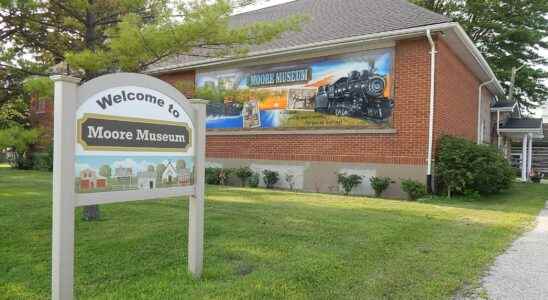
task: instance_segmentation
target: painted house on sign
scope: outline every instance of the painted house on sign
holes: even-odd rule
[[[176,168],[175,168],[171,162],[168,162],[167,166],[162,175],[162,183],[167,184],[171,184],[175,182],[176,182],[177,174]]]
[[[157,187],[156,180],[156,173],[152,171],[143,171],[145,172],[140,172],[137,174],[138,188],[142,190],[152,190]]]
[[[97,175],[96,171],[91,169],[85,169],[80,172],[80,174],[79,189],[82,191],[94,189],[106,189],[107,185],[107,181],[104,177]]]

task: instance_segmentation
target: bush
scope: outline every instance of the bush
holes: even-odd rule
[[[19,125],[15,125],[4,129],[0,129],[0,150],[9,148],[13,155],[8,160],[11,166],[18,169],[32,169],[32,157],[29,153],[31,146],[37,142],[40,136],[40,130],[36,129],[26,129]]]
[[[253,175],[253,171],[248,167],[242,167],[235,170],[235,175],[240,179],[241,183],[241,184],[244,188],[249,178]]]
[[[279,173],[275,171],[267,170],[263,170],[263,180],[267,188],[272,189],[279,180]]]
[[[229,178],[233,171],[232,169],[225,169],[221,168],[207,167],[205,173],[205,179],[207,184],[218,185],[226,185],[227,181],[228,177]]]
[[[51,172],[53,169],[53,146],[51,143],[48,148],[48,151],[44,153],[34,153],[32,157],[32,165],[33,169],[41,171],[47,171]]]
[[[423,184],[417,181],[409,179],[401,181],[401,187],[403,191],[407,194],[409,200],[415,201],[416,200],[426,195],[426,186]]]
[[[207,167],[205,171],[205,180],[207,184],[218,185],[219,183],[219,175],[222,169],[221,168]]]
[[[380,197],[384,191],[388,188],[391,182],[391,178],[387,177],[371,177],[370,180],[371,187],[373,188],[376,197]]]
[[[257,188],[259,185],[259,175],[255,173],[254,173],[249,177],[248,182],[249,186],[253,188]]]
[[[362,182],[362,177],[354,174],[348,175],[345,173],[338,173],[337,176],[337,183],[343,186],[344,194],[347,195],[351,192],[353,188],[361,184]]]
[[[489,145],[478,145],[465,139],[447,136],[444,136],[440,142],[436,167],[436,170],[441,183],[447,192],[449,197],[454,192],[462,194],[466,191],[475,191],[481,194],[494,194],[510,187],[515,176],[513,170],[508,161],[501,154],[497,149]]]
[[[293,191],[295,186],[295,175],[287,173],[285,176],[285,181],[286,181],[288,185],[290,190]]]

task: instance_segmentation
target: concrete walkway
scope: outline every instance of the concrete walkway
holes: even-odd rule
[[[532,300],[539,299],[548,299],[548,201],[547,208],[543,209],[537,219],[537,224],[535,228],[515,241],[509,249],[503,254],[498,257],[486,276],[482,280],[482,289],[486,291],[489,298],[494,300],[505,299],[517,300],[522,299]]]

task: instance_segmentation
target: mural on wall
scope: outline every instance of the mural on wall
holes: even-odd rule
[[[189,186],[193,185],[194,177],[194,157],[172,156],[173,157],[160,156],[137,156],[133,157],[119,156],[76,156],[76,170],[75,191],[78,193],[87,193],[113,191],[143,190],[148,191],[164,188],[184,186]]]
[[[207,111],[207,129],[302,129],[325,128],[390,128],[392,124],[392,111],[394,106],[392,86],[393,48],[295,62],[266,67],[259,67],[199,72],[196,77],[196,97],[210,100]]]

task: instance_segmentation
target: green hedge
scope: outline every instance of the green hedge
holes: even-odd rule
[[[444,136],[440,141],[438,155],[436,162],[436,172],[443,189],[450,195],[454,193],[462,194],[476,192],[483,194],[492,194],[497,193],[510,187],[515,177],[514,172],[510,164],[495,147],[488,145],[478,145],[466,139],[448,136]]]

